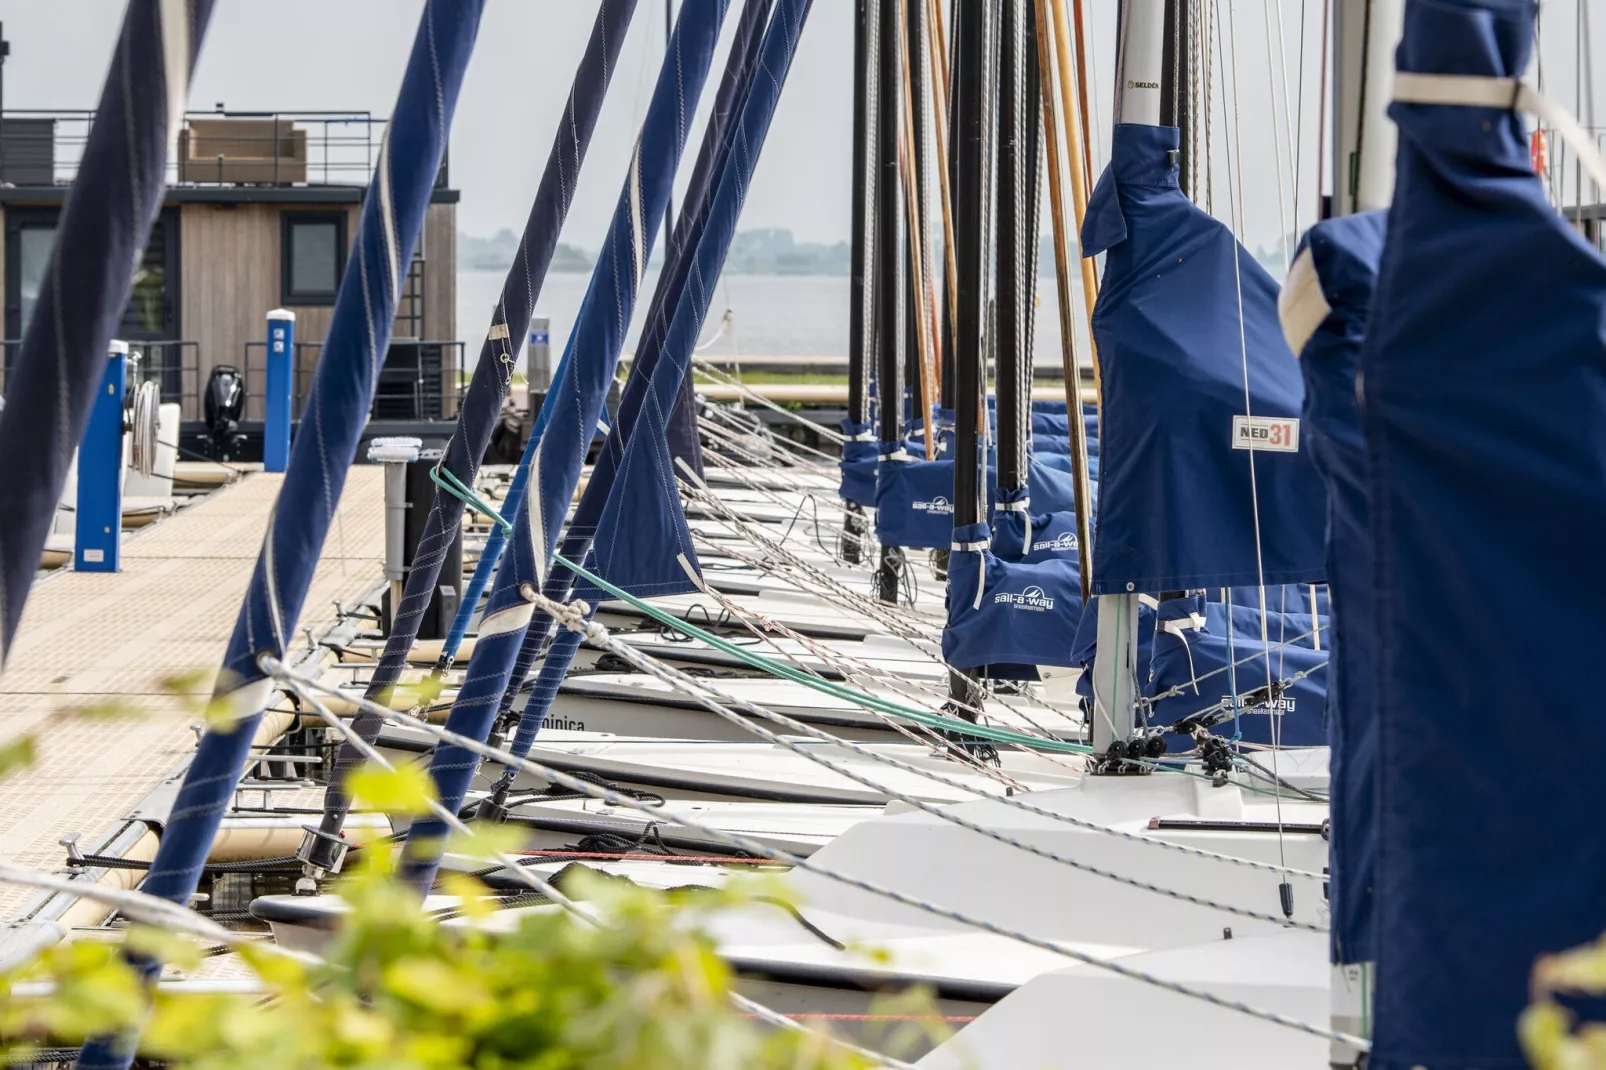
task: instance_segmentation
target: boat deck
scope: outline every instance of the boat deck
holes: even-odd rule
[[[33,732],[37,747],[35,764],[0,781],[0,857],[50,871],[63,863],[61,838],[78,832],[87,843],[121,821],[155,786],[194,753],[193,701],[205,696],[229,640],[283,476],[256,471],[152,527],[125,536],[121,573],[79,573],[66,568],[40,578],[33,591],[0,685],[0,744]],[[383,474],[380,466],[354,466],[305,605],[301,626],[313,627],[334,618],[334,600],[354,601],[376,581],[383,543]],[[31,898],[30,889],[0,884],[0,920]],[[117,700],[131,713],[116,717],[74,715]],[[189,674],[192,680],[176,694],[163,681]]]

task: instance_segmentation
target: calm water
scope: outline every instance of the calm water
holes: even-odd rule
[[[845,276],[786,276],[732,275],[721,280],[703,338],[711,338],[725,309],[734,310],[732,326],[706,351],[711,355],[845,356],[848,349],[849,311],[849,279]],[[464,269],[458,273],[457,296],[458,336],[468,340],[472,360],[503,283],[503,273]],[[589,282],[589,275],[550,273],[537,303],[537,313],[551,317],[551,340],[554,362],[565,344]],[[1053,283],[1045,278],[1039,284],[1035,356],[1037,364],[1059,367],[1059,336]],[[644,314],[643,297],[627,343],[627,352],[634,350]]]

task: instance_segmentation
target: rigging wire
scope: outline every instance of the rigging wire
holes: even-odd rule
[[[555,768],[488,745],[401,711],[387,710],[362,698],[359,702],[377,714],[480,756],[511,766],[613,806],[631,810],[665,823],[672,823],[763,858],[789,863],[793,868],[950,921],[1113,973],[1119,976],[1318,1037],[1348,1043],[1362,1050],[1370,1050],[1369,1040],[1225,997],[1195,986],[1162,978],[1114,959],[1105,959],[1081,949],[1038,937],[962,911],[951,909],[899,890],[836,870],[808,858],[801,858],[742,835],[709,826],[680,814],[665,814],[634,799],[584,781]],[[276,659],[264,655],[262,669],[302,692],[313,690],[344,698],[338,691],[309,678],[297,676]]]

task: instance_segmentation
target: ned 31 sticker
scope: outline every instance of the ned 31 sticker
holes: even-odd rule
[[[1295,418],[1267,417],[1235,415],[1233,419],[1233,448],[1238,449],[1286,452],[1298,452],[1299,420]]]

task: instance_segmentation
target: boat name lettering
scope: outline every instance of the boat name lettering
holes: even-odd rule
[[[1233,419],[1232,444],[1233,449],[1287,452],[1297,452],[1299,448],[1299,420],[1295,418],[1266,417],[1235,415]]]

